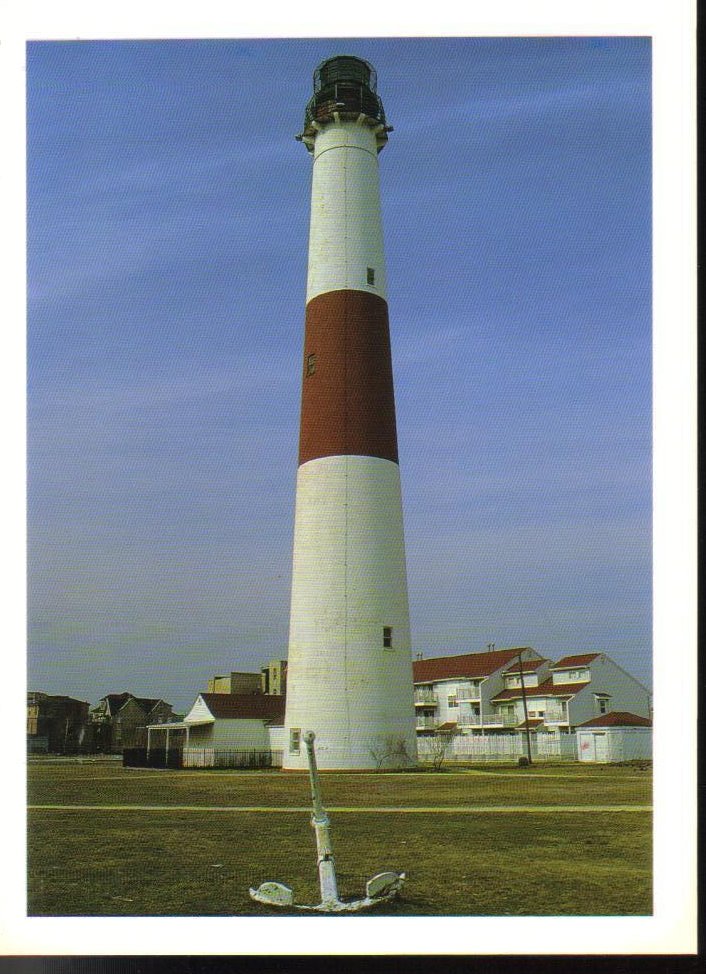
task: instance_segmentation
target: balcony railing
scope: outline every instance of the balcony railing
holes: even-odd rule
[[[459,721],[460,726],[485,727],[495,727],[497,726],[510,727],[516,726],[519,721],[517,716],[513,714],[499,714],[486,714],[482,715],[476,714],[461,714]]]
[[[486,727],[515,727],[524,721],[522,714],[499,713],[487,714],[472,714],[461,711],[458,716],[458,723],[460,727],[471,727],[475,728]],[[418,715],[416,719],[416,729],[421,730],[435,729],[439,723],[438,717],[429,715]],[[568,724],[568,714],[559,712],[551,712],[545,714],[543,718],[545,724]],[[427,694],[423,696],[415,692],[415,704],[436,705],[436,696]]]
[[[415,706],[436,706],[438,703],[438,695],[432,692],[421,690],[415,690],[414,695],[414,702]]]

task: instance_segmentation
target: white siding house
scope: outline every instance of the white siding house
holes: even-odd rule
[[[615,712],[635,716],[633,725],[611,731],[587,728],[584,737],[588,744],[585,749],[609,755],[592,760],[628,760],[632,757],[643,757],[651,750],[650,695],[648,690],[603,653],[573,654],[553,663],[528,647],[419,660],[414,663],[416,721],[420,755],[427,755],[433,747],[430,737],[446,732],[455,735],[452,752],[460,759],[502,750],[501,745],[507,736],[525,735],[525,702],[528,727],[533,735],[540,734],[534,747],[552,754],[561,743],[558,739],[560,733],[569,753],[575,747],[577,726]],[[468,737],[492,738],[498,743],[494,751],[492,741],[472,743]]]
[[[590,719],[614,711],[628,712],[648,718],[650,714],[650,695],[648,690],[602,652],[568,656],[549,666],[543,675],[547,678],[531,685],[525,677],[525,697],[529,724],[534,730],[541,725],[543,730],[571,730]],[[511,684],[506,671],[506,687],[493,698],[493,706],[504,718],[508,726],[523,727],[525,717],[522,691],[514,679]]]
[[[577,683],[587,682],[586,686],[570,700],[569,708],[572,726],[613,711],[626,712],[649,718],[650,714],[650,694],[648,689],[603,653],[564,657],[551,667],[554,685],[569,688]]]
[[[157,734],[168,729],[172,736],[177,730],[182,733],[184,766],[208,766],[219,763],[218,755],[253,752],[260,753],[264,756],[274,750],[273,741],[282,736],[284,719],[284,697],[257,693],[244,694],[204,693],[199,695],[183,721],[161,727],[149,726],[148,748]]]
[[[489,730],[503,729],[503,719],[492,705],[493,697],[504,688],[503,672],[523,659],[523,667],[531,670],[541,659],[529,646],[470,654],[417,660],[414,664],[416,727],[419,736],[426,736],[440,730],[482,734]]]

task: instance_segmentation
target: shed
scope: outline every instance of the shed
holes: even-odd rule
[[[647,718],[627,712],[611,712],[591,719],[576,727],[578,755],[580,761],[608,763],[652,758],[652,722]]]

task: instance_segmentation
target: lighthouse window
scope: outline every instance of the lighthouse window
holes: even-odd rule
[[[367,267],[367,285],[374,285],[375,281],[375,272],[374,268]]]
[[[290,753],[300,753],[301,732],[301,728],[290,728],[290,736],[289,749]]]
[[[307,356],[306,373],[307,375],[311,375],[315,373],[316,369],[316,354],[310,354]]]
[[[392,627],[383,627],[383,648],[392,648]]]

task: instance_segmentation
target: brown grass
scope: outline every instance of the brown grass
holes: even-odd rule
[[[650,775],[634,768],[541,767],[501,769],[488,773],[377,775],[326,775],[322,783],[327,807],[506,806],[586,805],[586,812],[410,813],[331,812],[332,832],[340,891],[344,899],[362,896],[367,878],[384,869],[406,870],[408,879],[402,899],[381,911],[388,915],[637,915],[651,912],[651,816],[649,812],[594,812],[592,805],[648,805],[650,800]],[[29,804],[158,805],[174,809],[150,812],[35,809],[29,812],[29,912],[33,915],[263,915],[269,911],[249,898],[248,887],[270,879],[292,885],[297,902],[318,902],[314,840],[307,812],[285,812],[285,808],[310,806],[306,777],[280,774],[131,771],[108,762],[77,764],[32,764],[29,775]],[[178,811],[176,805],[200,806],[265,805],[283,809],[274,813]]]

